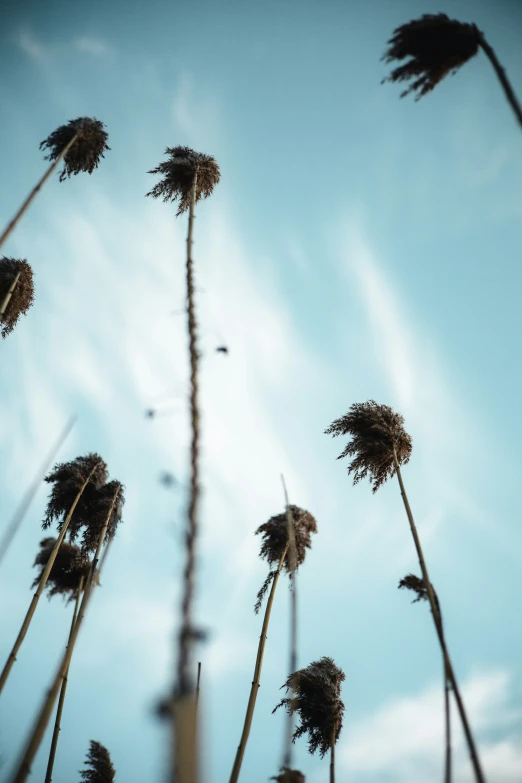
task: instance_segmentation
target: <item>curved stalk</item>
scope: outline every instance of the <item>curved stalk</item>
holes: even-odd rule
[[[241,738],[237,751],[229,783],[237,783],[241,768],[243,758],[249,735],[258,692],[260,685],[260,677],[269,621],[278,580],[284,563],[288,548],[287,544],[280,559],[276,572],[273,579],[270,594],[267,603],[258,649],[253,679]]]
[[[79,136],[76,133],[71,140],[62,151],[57,158],[51,165],[38,182],[8,225],[0,237],[0,248],[5,241],[14,229],[16,225],[27,209],[36,195],[60,163]]]
[[[35,479],[26,492],[11,521],[5,531],[0,543],[0,565],[10,545],[41,483],[48,471],[50,465],[69,434],[76,421],[76,416],[73,416],[68,422],[58,440],[51,450]]]
[[[522,126],[522,108],[506,75],[505,70],[500,63],[493,49],[487,41],[482,33],[479,33],[479,44],[482,49],[488,58],[500,82],[506,97],[514,112],[519,124]]]
[[[441,618],[436,603],[423,554],[418,534],[404,486],[395,448],[393,447],[394,462],[402,497],[416,549],[434,621],[450,683],[453,690],[466,739],[477,783],[485,783],[485,778],[482,771],[478,755],[467,717],[464,705],[449,656],[441,626]]]
[[[76,507],[84,491],[92,476],[100,464],[96,462],[89,475],[78,492],[66,518],[52,551],[28,610],[19,633],[0,677],[0,693],[1,693],[16,659],[16,656],[23,642],[40,598],[44,590],[48,580],[49,575],[53,566],[60,547],[63,541],[73,514]]]
[[[45,779],[44,783],[51,783],[54,764],[59,735],[61,728],[61,720],[64,702],[68,681],[69,665],[62,681],[54,727]],[[70,646],[72,632],[78,615],[80,596],[83,589],[84,577],[82,576],[79,584],[67,646]]]
[[[30,774],[33,761],[40,746],[52,712],[60,687],[69,667],[73,652],[93,590],[93,581],[110,518],[120,490],[118,489],[114,497],[103,528],[100,534],[95,555],[90,568],[77,619],[72,629],[69,642],[56,673],[52,684],[46,695],[39,713],[33,725],[29,739],[21,755],[20,759],[10,783],[24,783]],[[105,548],[104,559],[108,548],[110,541]]]

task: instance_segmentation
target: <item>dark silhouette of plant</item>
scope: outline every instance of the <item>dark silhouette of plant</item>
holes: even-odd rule
[[[259,556],[268,562],[270,566],[281,563],[276,569],[271,569],[258,593],[254,611],[258,613],[267,590],[276,575],[283,569],[291,576],[292,570],[288,548],[289,540],[287,511],[272,517],[255,531],[255,535],[262,535],[262,542]],[[317,532],[317,524],[315,519],[309,512],[291,504],[287,507],[293,518],[295,527],[296,569],[304,562],[307,549],[311,549],[311,534]]]
[[[65,441],[76,421],[76,417],[72,416],[69,420],[59,438],[50,451],[32,483],[28,488],[15,512],[0,541],[0,563],[1,563],[16,533],[19,528],[32,501],[41,483],[49,469],[59,450]]]
[[[168,160],[164,161],[147,173],[154,174],[160,174],[162,178],[147,195],[156,198],[161,198],[165,202],[178,200],[179,204],[176,216],[179,216],[190,209],[196,172],[197,174],[195,189],[195,203],[211,195],[220,178],[220,169],[215,159],[211,156],[196,152],[188,147],[179,146],[172,148],[166,148],[165,154],[169,156]]]
[[[108,751],[101,743],[91,740],[89,749],[85,763],[87,769],[80,771],[81,778],[83,783],[113,783],[116,774]]]
[[[31,192],[0,237],[0,247],[1,247],[46,181],[63,159],[64,167],[59,177],[60,182],[74,174],[85,172],[92,174],[93,170],[98,167],[100,158],[104,157],[104,152],[110,149],[107,144],[108,136],[103,123],[94,118],[80,117],[59,127],[46,139],[40,143],[40,149],[45,149],[50,151],[44,159],[52,162],[48,169]]]
[[[410,58],[407,62],[394,68],[389,76],[381,81],[400,82],[412,80],[408,88],[401,93],[401,98],[416,90],[416,101],[429,92],[448,74],[453,74],[482,48],[492,65],[518,121],[522,126],[522,109],[506,76],[505,71],[499,62],[494,51],[487,41],[482,31],[474,24],[463,23],[448,17],[445,13],[428,14],[397,27],[388,43],[388,49],[381,59],[388,63]]]
[[[308,750],[312,755],[318,750],[322,759],[329,750],[331,755],[330,766],[330,783],[335,783],[335,746],[342,729],[344,705],[340,698],[341,684],[345,679],[345,675],[330,657],[325,657],[312,663],[307,667],[291,674],[282,687],[290,690],[293,686],[294,696],[282,699],[272,712],[282,707],[298,714],[300,721],[293,734],[293,741],[308,733]]]
[[[445,726],[445,773],[444,777],[445,783],[451,783],[452,774],[451,747],[451,720],[449,694],[450,684],[446,665],[443,660],[444,674],[444,704]],[[398,588],[401,589],[405,588],[415,593],[416,597],[412,602],[427,601],[429,604],[429,596],[424,580],[413,574],[409,574],[399,582]],[[443,628],[442,615],[439,600],[436,592],[432,584],[431,587],[435,601],[440,622],[440,626],[441,634],[444,634]]]
[[[257,529],[255,535],[262,534],[262,542],[260,550],[260,557],[268,562],[269,567],[277,563],[277,569],[271,569],[258,594],[255,609],[256,615],[270,584],[272,585],[266,608],[257,654],[254,674],[241,737],[230,778],[230,783],[237,783],[250,730],[260,683],[260,678],[269,622],[276,588],[283,567],[289,575],[294,571],[289,555],[289,529],[287,513],[286,511],[271,518]],[[294,521],[296,570],[304,561],[307,549],[311,548],[311,533],[317,533],[317,524],[315,519],[309,512],[291,504],[288,508]]]
[[[2,326],[2,335],[4,339],[12,332],[21,315],[25,315],[34,302],[34,289],[32,268],[25,259],[16,259],[3,256],[0,260],[0,322]]]
[[[46,482],[53,484],[42,527],[46,530],[53,521],[57,521],[60,533],[50,554],[47,564],[43,570],[38,587],[33,597],[17,638],[0,677],[0,693],[4,686],[26,634],[40,598],[44,590],[52,568],[74,513],[78,506],[78,514],[84,519],[92,487],[97,488],[103,485],[107,478],[107,466],[99,455],[92,453],[66,463],[58,463],[52,472],[45,478]],[[86,497],[82,497],[88,486]]]
[[[199,397],[199,352],[197,346],[197,328],[195,308],[195,294],[192,249],[195,204],[201,199],[208,197],[220,180],[220,169],[214,158],[185,147],[165,148],[169,158],[148,173],[160,174],[162,178],[147,195],[156,198],[162,198],[164,202],[178,201],[177,217],[189,210],[187,245],[186,278],[187,294],[187,327],[189,342],[190,372],[191,448],[191,469],[186,540],[186,564],[184,568],[181,613],[182,617],[178,640],[177,681],[173,689],[173,729],[174,733],[172,775],[176,775],[174,766],[178,765],[182,783],[195,774],[195,744],[188,746],[182,744],[180,720],[195,721],[196,717],[192,671],[193,646],[198,634],[192,616],[196,547],[200,488],[199,483],[199,450],[200,428]],[[187,729],[190,737],[193,733],[193,727]]]
[[[71,541],[75,541],[81,530],[82,536],[81,549],[83,553],[91,552],[96,549],[101,532],[106,526],[105,542],[114,537],[118,525],[121,521],[124,502],[124,489],[119,481],[111,481],[97,488],[93,487],[88,497],[88,505],[83,506],[80,514],[74,517],[69,528],[69,536]],[[117,499],[114,503],[115,493],[117,493]]]
[[[404,418],[389,407],[371,401],[353,404],[346,415],[334,421],[325,432],[334,436],[351,435],[351,440],[338,459],[348,456],[353,457],[348,469],[348,475],[353,474],[353,483],[357,484],[361,479],[368,477],[374,492],[389,478],[397,475],[399,485],[427,592],[434,622],[448,674],[455,697],[467,742],[477,783],[485,783],[478,755],[467,717],[464,705],[449,656],[441,626],[440,618],[431,585],[420,541],[403,483],[400,465],[408,462],[412,451],[411,439],[404,429]]]
[[[77,598],[80,584],[84,582],[89,572],[91,564],[89,559],[78,547],[66,542],[62,542],[48,577],[46,586],[49,600],[56,594],[62,595],[69,603]],[[34,567],[39,566],[39,571],[31,586],[32,590],[38,585],[57,540],[51,536],[40,541],[40,550],[35,559]]]
[[[91,597],[94,583],[93,578],[96,572],[103,543],[107,540],[103,557],[99,570],[101,572],[110,546],[114,538],[107,535],[110,524],[114,517],[114,510],[120,501],[120,496],[123,491],[123,486],[118,482],[112,482],[115,488],[111,505],[107,512],[105,523],[99,534],[96,550],[87,579],[76,621],[72,627],[67,647],[62,657],[51,686],[46,694],[39,712],[31,730],[27,743],[23,749],[16,767],[16,771],[12,779],[12,783],[23,783],[30,774],[31,767],[44,735],[62,683],[67,674],[74,649]]]
[[[300,771],[291,769],[287,767],[283,768],[278,776],[273,776],[269,779],[276,781],[278,783],[305,783],[305,777]]]

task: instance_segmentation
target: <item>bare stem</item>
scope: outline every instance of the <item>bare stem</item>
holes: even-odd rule
[[[62,681],[54,727],[49,757],[46,773],[45,783],[51,783],[52,779],[52,775],[61,725],[61,720],[68,681],[69,666],[68,666]],[[84,578],[82,575],[79,585],[73,615],[67,647],[70,645],[71,637],[78,614],[80,596],[83,589]]]
[[[485,783],[485,778],[482,771],[478,755],[467,717],[464,705],[449,656],[441,626],[441,617],[438,609],[429,577],[418,534],[404,486],[396,451],[394,446],[393,454],[396,471],[405,508],[409,522],[426,588],[435,626],[441,647],[450,682],[452,687],[466,738],[477,783]]]
[[[59,450],[65,441],[76,421],[76,416],[73,416],[68,422],[62,433],[57,441],[53,446],[40,470],[32,483],[29,487],[16,510],[14,515],[5,532],[0,543],[0,563],[1,563],[17,531],[20,526],[31,503],[43,479],[47,473],[51,464]]]
[[[100,463],[98,461],[94,466],[78,492],[75,499],[63,524],[62,528],[49,557],[47,564],[41,576],[39,584],[33,597],[27,613],[17,638],[0,677],[0,693],[1,693],[16,659],[16,656],[22,644],[37,606],[39,600],[44,590],[48,580],[49,575],[53,566],[60,547],[67,531],[71,518],[84,490]]]
[[[273,603],[278,580],[284,563],[288,548],[287,544],[280,559],[276,572],[273,579],[270,594],[267,603],[258,649],[254,673],[241,739],[237,751],[229,783],[237,783],[240,772],[244,754],[250,731],[257,695],[260,685],[260,677],[265,646],[267,638],[267,632]]]
[[[291,585],[290,651],[289,672],[293,675],[297,670],[297,606],[296,583],[297,558],[295,538],[295,524],[289,503],[287,489],[283,475],[281,475],[285,500],[288,528],[288,554]],[[293,745],[292,741],[294,721],[295,689],[292,676],[290,683],[290,709],[287,713],[287,721],[282,768],[292,768]]]
[[[178,657],[177,686],[173,693],[173,731],[171,777],[177,783],[197,783],[197,760],[196,756],[197,736],[188,746],[183,738],[189,729],[179,724],[184,712],[188,709],[190,713],[189,717],[191,721],[195,720],[195,703],[191,673],[191,656],[194,639],[192,609],[194,589],[195,555],[196,540],[198,531],[198,508],[200,492],[199,477],[199,457],[200,419],[198,393],[199,389],[199,354],[197,348],[197,327],[195,309],[195,299],[194,274],[192,252],[194,215],[197,187],[197,170],[195,171],[192,188],[188,227],[186,272],[187,294],[187,327],[189,342],[190,375],[191,449],[191,468],[188,519],[186,534],[186,561],[183,578],[182,613]],[[189,749],[193,755],[189,760]],[[176,706],[178,699],[181,703]],[[182,707],[186,702],[187,708]]]
[[[332,733],[331,743],[330,764],[330,783],[335,783],[335,747],[336,741],[337,727],[335,724]]]
[[[522,126],[522,108],[506,75],[505,70],[500,63],[493,49],[484,37],[482,33],[479,33],[479,44],[490,61],[500,82],[506,97],[514,112],[519,124]]]
[[[16,214],[10,222],[0,237],[0,247],[1,247],[29,206],[36,195],[60,163],[77,139],[79,134],[75,134],[71,140],[62,151],[56,159],[47,170],[37,184],[30,193]]]

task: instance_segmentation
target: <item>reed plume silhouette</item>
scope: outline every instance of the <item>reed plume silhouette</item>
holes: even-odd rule
[[[196,777],[196,749],[197,740],[195,728],[196,714],[192,668],[193,647],[199,632],[193,621],[193,607],[194,581],[200,488],[199,479],[199,457],[200,425],[199,398],[199,353],[197,345],[197,326],[195,306],[194,264],[192,254],[194,216],[195,206],[198,201],[211,195],[220,178],[220,169],[214,158],[182,146],[166,148],[167,159],[148,173],[161,175],[161,180],[145,195],[161,199],[165,202],[178,201],[177,217],[189,211],[187,242],[186,277],[187,318],[190,370],[191,454],[191,468],[186,541],[186,564],[184,570],[181,609],[182,618],[178,641],[178,653],[177,676],[172,694],[173,706],[173,747],[172,774],[173,778],[181,776],[179,783],[184,783]],[[181,739],[183,731],[188,731],[189,743],[184,743]],[[191,722],[195,723],[193,727],[180,726]]]
[[[99,455],[92,453],[65,463],[58,463],[44,481],[53,484],[42,527],[46,530],[54,520],[58,523],[59,535],[54,544],[40,578],[39,583],[11,652],[0,676],[0,694],[3,689],[36,610],[38,602],[45,588],[51,571],[76,509],[80,518],[85,519],[92,490],[101,487],[107,479],[107,466]],[[93,575],[97,564],[94,563]],[[82,496],[87,489],[86,497]]]
[[[404,418],[385,405],[378,405],[375,401],[371,400],[365,403],[357,403],[351,406],[349,413],[336,420],[325,430],[325,434],[330,434],[334,437],[347,435],[351,435],[351,440],[337,459],[353,456],[348,469],[348,475],[353,474],[353,483],[356,484],[369,476],[374,494],[387,479],[395,476],[394,452],[395,448],[399,464],[405,464],[409,461],[412,450],[411,438],[404,430]]]
[[[404,428],[404,418],[389,407],[371,400],[364,403],[353,404],[347,414],[333,422],[325,432],[334,436],[350,435],[351,439],[338,459],[348,456],[353,457],[348,469],[348,475],[353,474],[353,483],[356,484],[368,476],[374,493],[389,477],[397,476],[402,497],[428,596],[434,623],[447,671],[455,697],[467,743],[475,776],[477,783],[485,783],[485,780],[464,705],[450,659],[441,625],[440,616],[429,578],[426,564],[420,541],[403,482],[400,465],[408,463],[412,450],[411,438]]]
[[[237,783],[250,731],[258,692],[260,685],[260,678],[269,622],[277,584],[283,568],[291,575],[294,565],[289,558],[289,529],[287,511],[272,517],[258,528],[254,534],[261,534],[262,538],[260,557],[272,565],[277,564],[277,568],[271,569],[258,594],[255,609],[256,614],[271,583],[272,585],[266,608],[256,659],[254,674],[241,737],[235,758],[230,778],[230,783]],[[289,509],[294,521],[294,528],[296,568],[304,562],[306,552],[311,546],[311,533],[317,533],[317,524],[315,519],[309,512],[290,504]]]
[[[298,714],[300,721],[293,734],[293,741],[306,734],[308,735],[308,750],[312,754],[318,751],[322,759],[330,750],[330,783],[334,783],[335,775],[335,745],[341,733],[343,721],[344,705],[341,699],[341,684],[345,679],[345,674],[330,657],[324,657],[317,661],[313,662],[307,667],[291,674],[282,687],[290,690],[293,686],[294,692],[293,698],[287,697],[282,699],[272,712],[282,707]]]
[[[220,178],[220,170],[218,164],[212,156],[196,152],[189,147],[179,146],[172,148],[166,147],[165,154],[169,156],[168,160],[162,162],[154,169],[147,173],[154,174],[160,174],[162,178],[146,196],[151,196],[155,198],[162,198],[163,202],[178,201],[177,217],[190,209],[195,176],[197,171],[197,180],[195,188],[195,203],[211,195]]]
[[[76,600],[81,582],[85,581],[90,569],[91,563],[88,557],[78,547],[63,541],[58,550],[56,558],[50,571],[46,586],[49,599],[58,594],[63,596],[67,603]],[[56,538],[48,537],[40,541],[40,549],[32,566],[40,568],[31,586],[32,590],[38,585],[56,542]]]
[[[17,259],[3,256],[0,260],[0,322],[2,329],[2,335],[4,339],[13,331],[21,315],[25,315],[34,302],[34,293],[33,272],[31,267],[25,259]]]
[[[107,143],[108,137],[104,123],[94,118],[80,117],[59,127],[40,143],[40,150],[49,150],[49,154],[45,156],[45,160],[56,162],[63,156],[64,167],[59,176],[59,182],[83,172],[91,174],[98,166],[101,159],[105,157],[103,152],[111,150]],[[64,155],[63,151],[73,142],[69,150]]]
[[[91,740],[85,763],[86,769],[80,771],[82,783],[113,783],[116,772],[112,763],[109,752],[101,743]]]
[[[93,487],[87,498],[88,502],[82,506],[81,513],[74,517],[69,527],[69,534],[71,542],[75,541],[81,530],[82,534],[81,549],[83,553],[95,551],[102,529],[106,526],[104,542],[114,537],[118,525],[121,521],[124,502],[125,502],[123,485],[117,481],[113,480],[97,488]],[[118,493],[116,502],[112,501],[116,492]]]
[[[476,55],[480,47],[484,51],[496,73],[506,97],[514,112],[518,121],[522,126],[522,109],[504,70],[491,46],[475,24],[463,23],[448,17],[445,13],[428,14],[397,27],[388,43],[388,48],[381,59],[388,63],[399,61],[410,58],[407,62],[394,68],[381,82],[404,82],[410,80],[410,84],[401,94],[401,98],[416,91],[416,101],[429,92],[449,74],[454,74],[463,65]]]
[[[104,129],[104,124],[95,118],[79,117],[58,128],[40,143],[40,149],[49,150],[49,154],[43,158],[53,162],[33,189],[0,237],[0,247],[4,243],[39,191],[63,159],[64,167],[59,177],[59,181],[64,181],[66,177],[83,172],[91,174],[98,165],[106,150],[110,149],[107,144],[108,135]]]
[[[59,692],[68,673],[70,663],[75,646],[93,591],[94,578],[97,568],[103,543],[107,538],[107,533],[114,509],[119,501],[122,485],[118,482],[111,482],[116,486],[111,505],[107,512],[105,523],[99,534],[97,546],[92,561],[76,621],[72,624],[68,644],[57,669],[51,686],[47,691],[36,719],[32,727],[27,741],[20,755],[13,778],[11,783],[24,783],[30,773],[32,764],[40,746]],[[113,539],[109,536],[100,567],[101,572]]]
[[[444,779],[445,783],[451,783],[452,775],[451,723],[450,701],[449,698],[450,685],[447,668],[443,659],[444,710],[445,730],[445,768]],[[413,574],[408,574],[398,584],[398,589],[408,589],[416,595],[413,602],[425,601],[429,603],[429,594],[424,580]],[[436,604],[440,626],[440,631],[442,635],[444,634],[441,609],[438,597],[433,585],[431,585],[432,591]]]
[[[285,768],[281,770],[280,774],[276,776],[273,776],[269,779],[276,781],[276,783],[305,783],[305,777],[301,771],[288,768]]]
[[[277,572],[283,570],[290,575],[292,574],[292,566],[289,548],[289,541],[287,511],[272,517],[255,531],[255,535],[262,535],[262,541],[259,556],[271,566],[282,561],[281,568],[271,569],[259,591],[254,609],[255,613],[259,612],[265,595]],[[289,505],[289,511],[292,516],[294,523],[296,571],[304,561],[307,549],[311,549],[311,534],[317,532],[317,524],[315,518],[307,511],[294,505]]]

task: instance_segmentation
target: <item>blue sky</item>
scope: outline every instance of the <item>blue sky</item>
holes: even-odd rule
[[[108,746],[120,781],[162,780],[167,738],[149,710],[171,678],[182,557],[184,489],[166,491],[157,480],[168,468],[184,483],[188,472],[187,359],[183,316],[171,314],[183,307],[186,219],[174,219],[175,208],[144,198],[166,146],[185,145],[217,157],[223,176],[212,197],[198,206],[195,243],[201,326],[204,490],[198,616],[212,634],[201,650],[205,782],[227,781],[243,722],[261,624],[252,607],[266,571],[254,529],[284,507],[280,474],[285,475],[291,501],[315,514],[319,530],[299,577],[299,667],[328,654],[344,671],[345,724],[338,748],[339,779],[370,783],[408,783],[440,779],[442,768],[442,671],[428,610],[395,588],[400,578],[418,567],[396,481],[372,495],[369,485],[353,487],[337,457],[344,445],[322,432],[353,403],[373,398],[402,412],[415,447],[404,477],[445,618],[448,643],[490,781],[509,783],[522,779],[522,631],[517,617],[520,565],[519,482],[522,377],[519,362],[522,137],[490,66],[481,54],[419,103],[399,97],[400,88],[379,83],[388,70],[380,60],[393,28],[424,12],[442,11],[482,28],[521,93],[520,45],[522,11],[516,2],[454,2],[440,9],[424,2],[179,3],[20,3],[2,12],[0,213],[5,224],[46,167],[37,145],[59,125],[78,116],[94,116],[106,123],[111,150],[93,175],[48,183],[2,251],[9,256],[28,258],[35,272],[36,302],[1,348],[0,505],[6,525],[28,483],[71,412],[80,418],[59,459],[98,450],[126,489],[125,517],[73,657],[54,782],[74,780],[92,738]],[[69,629],[70,607],[43,599],[0,704],[1,781],[6,778],[51,677]],[[256,711],[241,780],[266,781],[280,766],[284,715],[271,715],[287,675],[289,598],[283,582],[275,601]],[[27,607],[47,492],[43,485],[0,571],[0,657],[7,655]],[[296,744],[296,761],[311,783],[326,780],[328,762],[308,755],[304,739]],[[455,713],[456,777],[460,781],[472,780]],[[32,770],[35,781],[45,773],[50,731]],[[156,404],[171,412],[150,422],[143,411]],[[231,351],[225,358],[213,349],[224,341]]]

